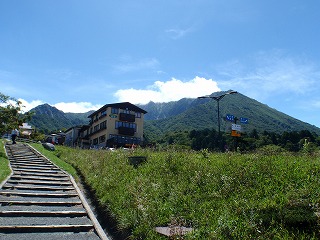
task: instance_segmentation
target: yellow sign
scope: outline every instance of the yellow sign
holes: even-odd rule
[[[240,137],[241,135],[241,133],[239,131],[233,130],[232,129],[231,136],[236,137]]]

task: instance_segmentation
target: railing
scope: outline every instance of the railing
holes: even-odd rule
[[[105,126],[103,127],[98,129],[94,131],[93,131],[86,136],[90,136],[89,137],[103,130],[107,129],[107,127]]]
[[[20,142],[31,143],[38,143],[39,141],[33,139],[21,138],[16,138],[16,141]]]
[[[98,118],[101,119],[107,116],[107,114],[103,114],[105,115],[102,115]]]
[[[133,136],[134,136],[135,130],[134,128],[123,127],[119,127],[118,129],[118,133],[122,135]]]
[[[135,122],[135,115],[131,114],[124,113],[120,113],[119,119],[120,121],[131,122]]]

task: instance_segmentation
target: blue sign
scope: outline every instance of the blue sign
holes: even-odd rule
[[[234,122],[235,117],[233,115],[227,114],[226,116],[226,120],[232,122]]]
[[[240,117],[240,122],[244,124],[248,124],[248,118],[246,118]]]

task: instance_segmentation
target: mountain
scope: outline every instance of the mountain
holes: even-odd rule
[[[166,133],[182,131],[201,130],[206,128],[213,129],[218,129],[217,108],[217,102],[211,99],[195,99],[183,98],[182,100],[165,103],[158,103],[150,102],[146,105],[137,105],[148,112],[145,116],[145,134],[150,139],[159,139]],[[255,129],[259,132],[267,131],[281,133],[285,131],[289,132],[294,131],[307,130],[320,135],[320,128],[301,121],[248,97],[240,93],[228,95],[219,101],[221,122],[221,132],[230,132],[231,122],[225,121],[226,114],[230,114],[238,118],[242,117],[248,119],[248,124],[242,124],[238,121],[244,131],[249,132]],[[72,126],[79,125],[88,124],[89,120],[87,117],[94,111],[84,113],[65,113],[47,104],[42,104],[31,110],[35,113],[30,123],[38,129],[42,129],[46,132],[68,128]]]
[[[88,116],[95,111],[93,110],[90,111],[85,113],[65,113],[65,116],[72,122],[72,126],[77,125],[89,124],[89,121]]]
[[[166,133],[180,131],[201,130],[206,128],[218,130],[218,118],[217,101],[210,99],[182,99],[178,101],[167,103],[155,103],[151,102],[143,105],[138,106],[147,111],[146,118],[145,131],[148,135],[149,139],[153,139]],[[249,132],[255,129],[259,132],[267,131],[281,133],[285,131],[289,132],[294,131],[307,130],[320,135],[320,128],[301,121],[248,97],[240,93],[228,95],[219,101],[220,108],[221,126],[221,131],[231,132],[231,122],[225,120],[227,114],[235,116],[239,119],[242,117],[248,119],[248,124],[242,124],[238,121],[244,131]]]
[[[73,126],[78,125],[89,124],[89,119],[87,118],[93,111],[86,113],[66,113],[48,104],[44,104],[36,107],[29,111],[34,113],[30,122],[30,124],[36,127],[36,129],[42,130],[46,133],[53,131],[61,130],[66,129]]]
[[[152,101],[145,105],[137,105],[140,107],[148,112],[149,113],[145,115],[145,120],[156,120],[168,118],[175,115],[182,113],[190,108],[190,107],[194,101],[194,99],[182,98],[184,99],[178,100],[180,101],[175,101],[164,103],[156,103],[152,102]]]

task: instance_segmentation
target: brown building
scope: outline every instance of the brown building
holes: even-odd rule
[[[85,131],[89,128],[89,125],[77,125],[79,126],[74,126],[70,128],[65,131],[65,140],[64,145],[67,146],[72,147],[89,148],[89,145],[88,132]]]
[[[90,146],[99,148],[104,147],[123,147],[135,145],[141,145],[143,142],[143,133],[144,115],[148,112],[128,102],[123,102],[121,103],[107,104],[102,107],[87,117],[91,119],[90,120],[88,131],[88,137]]]

